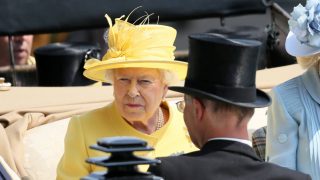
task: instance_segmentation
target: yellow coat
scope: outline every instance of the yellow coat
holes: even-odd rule
[[[166,102],[162,104],[169,109],[169,120],[162,128],[150,135],[142,133],[131,126],[121,117],[114,104],[112,103],[105,107],[90,112],[83,115],[73,117],[70,121],[65,139],[65,150],[57,168],[57,179],[78,179],[88,175],[94,171],[105,171],[106,169],[86,163],[85,160],[90,157],[103,156],[107,156],[106,153],[95,150],[89,148],[90,145],[96,144],[97,140],[104,137],[119,136],[134,136],[146,140],[149,146],[152,146],[156,150],[137,154],[151,158],[181,154],[196,150],[196,147],[192,144],[183,120],[183,115],[177,109],[175,105]]]

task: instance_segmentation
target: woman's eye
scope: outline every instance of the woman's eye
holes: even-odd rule
[[[148,80],[139,80],[139,84],[142,85],[147,85],[152,84],[152,81]]]
[[[119,78],[118,81],[125,83],[129,82],[131,80],[127,78]]]

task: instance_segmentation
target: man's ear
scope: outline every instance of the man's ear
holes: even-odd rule
[[[193,109],[195,113],[195,118],[196,116],[197,120],[201,121],[202,120],[204,116],[205,108],[201,101],[198,100],[194,98],[193,97],[192,101],[194,109]]]

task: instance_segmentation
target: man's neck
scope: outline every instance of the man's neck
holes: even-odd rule
[[[221,137],[217,138],[212,138],[208,140],[208,142],[210,141],[217,140],[221,140],[234,141],[242,143],[247,145],[251,147],[252,147],[252,145],[251,141],[250,141],[247,139],[232,138],[224,137]]]

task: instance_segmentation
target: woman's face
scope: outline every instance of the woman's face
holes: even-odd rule
[[[114,72],[114,83],[113,81],[114,88],[115,104],[123,118],[130,122],[136,121],[140,121],[145,123],[153,116],[160,104],[162,100],[166,94],[168,88],[163,82],[162,76],[159,70],[155,69],[145,68],[124,68],[120,69],[115,69]]]

